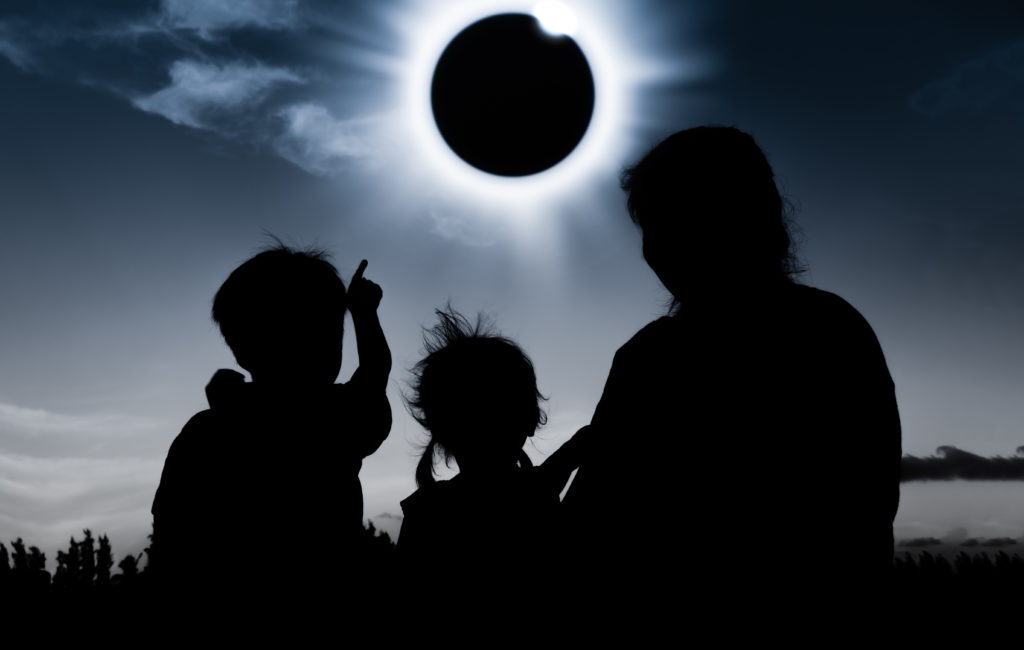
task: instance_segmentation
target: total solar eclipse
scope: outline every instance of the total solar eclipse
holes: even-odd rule
[[[435,122],[446,143],[465,163],[490,174],[513,177],[532,175],[553,167],[571,153],[586,133],[594,109],[594,82],[586,57],[572,37],[545,32],[535,17],[528,14],[510,13],[491,16],[475,22],[456,35],[440,56],[434,72],[431,89],[431,102]]]

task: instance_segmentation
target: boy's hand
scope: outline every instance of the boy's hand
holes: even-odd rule
[[[382,288],[378,285],[362,276],[369,262],[363,259],[350,282],[347,294],[348,307],[354,316],[375,312],[382,300]]]

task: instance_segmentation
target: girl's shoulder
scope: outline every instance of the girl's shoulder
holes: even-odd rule
[[[400,503],[405,517],[414,516],[450,509],[465,500],[467,496],[471,491],[464,481],[459,479],[461,475],[457,475],[451,479],[437,481],[420,487]]]
[[[506,502],[515,502],[533,499],[544,493],[541,479],[535,468],[527,468],[498,477],[486,476],[471,477],[459,474],[449,480],[443,480],[421,487],[400,503],[405,517],[441,512],[474,511],[507,505]]]

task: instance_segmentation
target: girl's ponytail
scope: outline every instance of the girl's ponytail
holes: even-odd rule
[[[434,459],[436,446],[435,442],[432,438],[426,447],[416,468],[415,475],[417,486],[421,488],[435,483],[434,472]]]
[[[520,449],[518,452],[517,458],[520,468],[524,469],[528,469],[534,467],[532,462],[524,450]]]

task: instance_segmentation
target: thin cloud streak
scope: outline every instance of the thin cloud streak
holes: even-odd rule
[[[21,69],[26,70],[30,68],[32,63],[32,58],[28,51],[28,49],[19,42],[14,34],[17,30],[11,25],[6,23],[0,23],[0,55],[6,58],[17,67]]]
[[[158,424],[155,420],[120,414],[107,413],[93,414],[61,414],[42,409],[29,408],[6,403],[0,403],[0,435],[38,436],[48,434],[83,434],[112,435],[133,434],[154,429]]]
[[[195,30],[201,38],[208,39],[214,38],[218,32],[247,27],[253,27],[271,30],[285,29],[296,25],[298,4],[297,0],[232,0],[228,1],[204,0],[164,0],[162,4],[160,23],[172,29]]]
[[[934,117],[941,117],[956,113],[978,114],[1002,104],[1015,111],[1024,111],[1024,40],[1019,40],[1006,46],[1000,47],[958,65],[945,77],[928,83],[910,97],[909,104],[913,110]]]
[[[261,64],[249,65],[234,63],[220,65],[190,60],[178,60],[170,68],[171,84],[151,95],[136,99],[133,104],[143,111],[158,114],[175,123],[201,129],[214,129],[218,112],[243,110],[263,101],[273,86],[283,83],[303,83],[302,78],[287,69],[268,67]]]
[[[284,131],[275,139],[275,149],[283,157],[311,174],[319,176],[330,176],[342,172],[352,161],[372,162],[374,149],[371,145],[368,130],[376,121],[370,118],[356,119],[335,119],[324,106],[314,103],[303,103],[289,106],[279,111],[278,116],[284,121]]]
[[[441,238],[457,242],[472,247],[488,247],[496,243],[497,239],[496,227],[492,224],[485,223],[479,218],[442,210],[430,209],[428,215],[432,222],[431,232]]]

